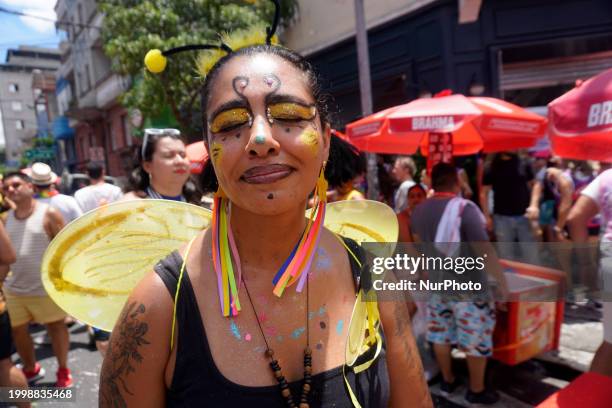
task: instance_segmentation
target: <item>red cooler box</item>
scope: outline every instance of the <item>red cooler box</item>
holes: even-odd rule
[[[561,325],[563,318],[565,274],[560,271],[523,263],[501,260],[502,267],[506,276],[510,292],[510,299],[507,312],[498,312],[496,325],[493,337],[494,350],[493,357],[498,360],[510,365],[515,365],[530,359],[544,352],[558,348]],[[555,301],[543,301],[547,299],[559,299]]]

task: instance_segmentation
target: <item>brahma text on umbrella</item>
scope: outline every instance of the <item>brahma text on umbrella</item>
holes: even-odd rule
[[[612,100],[599,103],[592,104],[589,109],[588,121],[587,122],[587,127],[591,128],[597,126],[612,124]]]
[[[455,125],[453,116],[436,116],[432,117],[416,117],[412,119],[412,129],[416,131],[419,130],[449,130],[453,129]]]

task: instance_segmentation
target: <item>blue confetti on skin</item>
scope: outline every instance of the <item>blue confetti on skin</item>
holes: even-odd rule
[[[319,269],[327,269],[331,268],[331,260],[327,252],[323,247],[319,246],[317,253],[316,268]]]
[[[314,317],[315,313],[316,312],[312,311],[308,313],[308,319],[310,320]]]
[[[343,328],[343,323],[344,323],[342,319],[338,321],[336,328],[337,333],[340,335],[342,334]]]
[[[297,339],[298,338],[305,332],[305,328],[303,327],[301,327],[296,329],[292,332],[291,336],[293,339]]]
[[[318,312],[319,316],[320,316],[324,315],[326,311],[326,308],[327,307],[324,306],[320,307],[320,308]]]
[[[242,339],[240,331],[234,321],[231,321],[230,325],[230,329],[234,337],[240,340]]]

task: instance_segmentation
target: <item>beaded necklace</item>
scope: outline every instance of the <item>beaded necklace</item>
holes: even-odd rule
[[[309,345],[310,344],[308,316],[309,310],[309,291],[308,278],[306,281],[306,346],[304,350],[304,375],[301,395],[299,405],[295,403],[288,383],[282,372],[279,362],[274,357],[274,351],[271,349],[258,317],[258,315],[247,286],[244,277],[240,277],[243,284],[250,304],[252,308],[261,334],[266,346],[265,356],[271,360],[269,364],[279,385],[280,392],[286,403],[288,408],[309,408],[308,397],[311,388],[312,374],[312,351]]]

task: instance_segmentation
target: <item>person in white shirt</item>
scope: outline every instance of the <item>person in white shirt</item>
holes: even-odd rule
[[[122,196],[122,192],[119,187],[104,181],[104,176],[105,174],[103,166],[98,163],[92,162],[87,165],[87,172],[90,179],[90,185],[75,192],[75,199],[84,213],[88,212],[103,205],[118,201]]]
[[[416,171],[416,166],[412,158],[407,156],[400,156],[395,161],[391,173],[394,179],[400,183],[399,186],[394,194],[394,209],[396,213],[402,212],[407,206],[407,194],[409,189],[417,183],[412,179]]]
[[[612,170],[607,170],[602,173],[583,190],[577,201],[571,209],[567,221],[572,241],[583,245],[588,239],[588,232],[587,225],[590,220],[599,213],[602,217],[601,232],[599,242],[599,268],[591,266],[585,267],[586,273],[598,269],[598,280],[603,283],[601,294],[603,306],[602,319],[604,334],[602,343],[595,354],[589,370],[612,377]],[[591,276],[583,276],[587,283],[591,283],[595,279]]]

